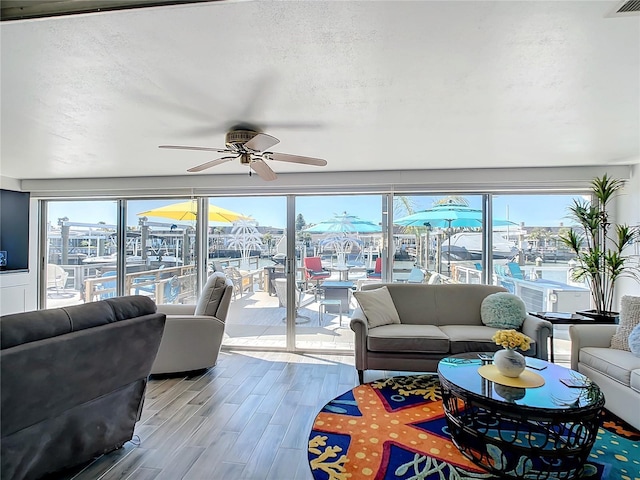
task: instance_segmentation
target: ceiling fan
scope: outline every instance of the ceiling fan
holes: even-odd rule
[[[198,172],[239,158],[241,164],[248,165],[250,169],[249,174],[254,171],[264,180],[271,181],[278,177],[265,160],[269,160],[319,166],[327,166],[327,161],[323,159],[265,151],[278,143],[279,139],[267,134],[260,132],[253,128],[244,125],[240,125],[230,129],[226,134],[225,140],[226,148],[220,148],[172,145],[160,145],[159,148],[185,150],[208,151],[231,154],[196,166],[188,169],[188,172]]]

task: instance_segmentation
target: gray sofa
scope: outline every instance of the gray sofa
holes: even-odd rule
[[[500,348],[490,339],[498,329],[486,326],[482,323],[480,311],[483,299],[492,293],[508,291],[502,287],[489,285],[453,284],[436,285],[399,283],[379,283],[361,286],[363,291],[387,286],[400,319],[401,323],[369,328],[365,314],[359,305],[354,311],[349,325],[355,334],[355,365],[362,384],[364,371],[369,369],[428,372],[436,372],[439,360],[449,355],[470,352],[495,351]],[[521,331],[533,340],[530,349],[525,354],[547,360],[548,339],[552,331],[552,323],[527,314]]]
[[[583,374],[595,382],[605,395],[605,408],[635,427],[640,430],[640,358],[635,356],[629,351],[610,348],[611,340],[617,329],[617,325],[570,325],[569,330],[571,342],[571,368]]]
[[[0,317],[1,433],[1,462],[0,477],[7,480],[36,479],[46,474],[86,462],[97,456],[120,447],[131,438],[141,411],[147,379],[161,339],[166,315],[157,313],[155,303],[147,297],[132,296],[116,298],[69,307],[28,312]]]

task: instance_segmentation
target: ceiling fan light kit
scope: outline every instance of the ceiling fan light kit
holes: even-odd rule
[[[274,180],[278,177],[265,160],[270,160],[309,165],[324,166],[328,163],[323,159],[265,151],[278,143],[279,139],[267,134],[254,130],[239,128],[232,129],[226,133],[225,140],[226,149],[208,147],[169,145],[160,145],[159,148],[204,151],[208,151],[231,154],[236,156],[227,156],[206,162],[188,169],[187,171],[192,173],[201,171],[239,158],[241,164],[248,165],[250,169],[249,175],[253,169],[263,180],[269,181]]]

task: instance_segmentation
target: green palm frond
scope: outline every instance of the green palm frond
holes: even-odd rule
[[[640,238],[639,232],[625,225],[615,225],[613,238],[608,237],[611,227],[607,206],[610,201],[625,184],[622,180],[611,178],[606,174],[591,181],[593,203],[585,200],[575,200],[569,208],[569,215],[579,226],[578,230],[572,228],[567,232],[560,235],[560,241],[576,255],[578,265],[572,272],[573,279],[587,280],[596,310],[600,314],[612,310],[615,284],[619,277],[624,276],[638,277],[635,267],[628,266],[628,256],[623,254],[624,249]]]

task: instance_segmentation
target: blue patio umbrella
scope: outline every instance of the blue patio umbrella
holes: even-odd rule
[[[467,205],[456,203],[450,199],[448,203],[436,205],[429,209],[422,211],[394,220],[394,224],[403,226],[420,227],[427,227],[445,229],[449,229],[452,227],[465,228],[478,228],[482,227],[482,210],[472,208]],[[497,226],[516,225],[515,223],[505,219],[493,218],[492,225]],[[448,253],[451,251],[451,235],[449,235]],[[450,252],[448,258],[448,269],[450,273]]]
[[[346,263],[346,254],[349,253],[354,245],[361,244],[358,234],[365,234],[381,232],[381,226],[370,221],[364,220],[354,215],[349,215],[346,211],[339,215],[335,215],[332,219],[326,220],[303,230],[304,232],[313,233],[323,233],[325,235],[321,242],[321,245],[333,247],[338,256],[338,263]]]
[[[381,226],[367,220],[364,220],[354,215],[350,215],[346,212],[342,212],[344,214],[336,215],[331,219],[325,220],[303,230],[309,233],[374,233],[381,232]]]

